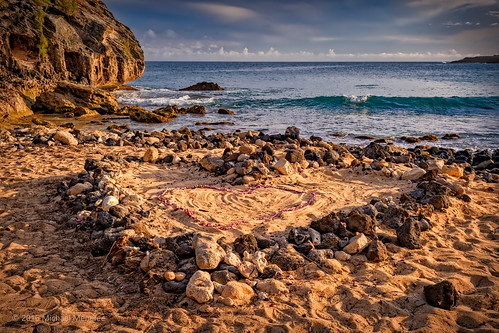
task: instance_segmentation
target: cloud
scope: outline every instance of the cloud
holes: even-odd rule
[[[314,42],[322,42],[331,41],[335,41],[341,39],[338,37],[313,37],[309,39]]]
[[[256,20],[261,16],[256,12],[247,8],[229,5],[210,3],[205,3],[197,2],[189,4],[189,6],[206,13],[215,16],[224,21],[229,22],[235,22],[243,20]]]
[[[391,35],[387,36],[383,36],[382,39],[384,40],[395,41],[404,43],[419,44],[439,44],[444,42],[444,41],[437,39],[426,37],[417,37],[401,35]]]
[[[151,38],[155,38],[156,36],[156,34],[154,30],[150,29],[146,31],[146,36]]]
[[[441,14],[447,12],[451,11],[457,8],[465,7],[470,8],[482,7],[491,6],[496,4],[496,0],[437,0],[439,1],[431,0],[415,0],[408,3],[410,7],[422,9],[428,17],[433,17]]]

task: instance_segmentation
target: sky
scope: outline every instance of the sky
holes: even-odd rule
[[[320,0],[297,1],[291,0],[207,0],[103,0],[117,19],[131,28],[144,49],[146,60],[183,61],[448,61],[470,56],[499,54],[499,0]]]

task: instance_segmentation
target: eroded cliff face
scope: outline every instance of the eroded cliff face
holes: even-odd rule
[[[143,52],[138,42],[129,28],[117,21],[101,0],[0,0],[0,88],[2,92],[0,98],[0,118],[20,116],[30,112],[30,107],[41,93],[55,89],[59,81],[64,81],[93,86],[121,84],[140,78],[145,68]]]

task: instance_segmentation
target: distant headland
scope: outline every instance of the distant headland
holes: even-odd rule
[[[499,63],[499,55],[494,55],[492,56],[487,56],[467,57],[463,59],[450,62],[452,63]]]

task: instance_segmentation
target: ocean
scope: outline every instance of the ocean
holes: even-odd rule
[[[401,136],[422,136],[426,134],[434,134],[440,137],[447,133],[458,133],[462,139],[448,141],[444,140],[429,144],[444,147],[482,149],[499,149],[499,64],[402,63],[382,63],[376,62],[356,63],[290,63],[192,62],[147,62],[144,76],[128,84],[140,90],[115,92],[120,105],[138,105],[151,110],[171,104],[186,106],[200,104],[206,106],[207,114],[203,117],[196,115],[183,115],[165,124],[142,124],[130,122],[130,126],[137,129],[160,130],[164,128],[171,130],[186,126],[193,129],[208,127],[221,132],[229,132],[239,129],[265,132],[269,134],[283,133],[289,125],[300,128],[302,137],[319,136],[328,141],[353,145],[367,145],[369,141],[354,138],[361,135],[395,139],[396,145],[411,146],[399,140]],[[226,90],[222,91],[187,92],[178,90],[202,81],[216,82]],[[199,122],[233,122],[235,125],[195,126]],[[216,113],[220,107],[235,111],[235,115],[223,115]],[[347,135],[340,137],[336,136],[337,131]]]

